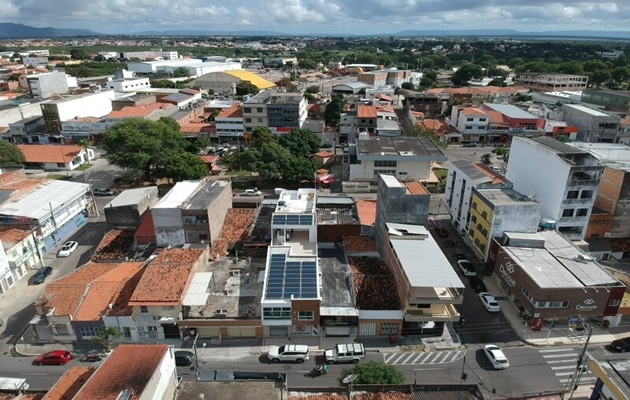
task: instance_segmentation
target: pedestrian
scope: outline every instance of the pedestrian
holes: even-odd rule
[[[475,150],[473,154],[473,155],[477,156],[475,155],[477,154]]]

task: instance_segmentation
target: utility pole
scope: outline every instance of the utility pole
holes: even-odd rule
[[[466,364],[466,355],[464,355],[463,359],[462,370],[460,380],[460,384],[466,380],[467,379],[467,375],[464,371]]]
[[[569,388],[565,388],[565,392],[568,389],[570,392],[568,400],[572,400],[574,393],[578,386],[582,376],[586,369],[586,353],[588,345],[592,335],[593,330],[592,326],[588,326],[588,335],[583,347],[579,355],[577,363],[576,368],[572,376],[569,380],[571,386]],[[563,399],[565,398],[563,393]]]

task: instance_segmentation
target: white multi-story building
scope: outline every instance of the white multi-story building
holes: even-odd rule
[[[7,255],[3,247],[3,243],[0,243],[0,293],[4,293],[8,290],[14,285],[16,281],[12,273]]]
[[[454,227],[462,232],[466,232],[471,218],[470,208],[471,204],[472,189],[486,189],[491,188],[496,189],[507,188],[511,188],[513,185],[494,171],[486,167],[481,163],[473,163],[463,160],[459,160],[450,163],[447,177],[445,190],[443,198],[449,212],[452,223]]]
[[[450,120],[450,124],[456,128],[463,136],[463,142],[475,142],[484,141],[488,131],[489,121],[490,120],[489,115],[478,107],[474,106],[453,106]]]
[[[27,229],[10,229],[0,232],[0,239],[2,246],[0,246],[0,293],[2,293],[17,281],[27,275],[29,269],[34,269],[44,265],[41,255],[44,244],[36,242],[34,233]],[[6,257],[11,270],[12,278],[4,274],[4,260],[3,253],[6,253]]]
[[[108,90],[95,93],[91,93],[79,95],[71,95],[60,97],[62,98],[46,101],[41,103],[42,114],[44,118],[48,133],[60,133],[62,129],[62,122],[78,118],[89,117],[102,117],[112,112],[112,101],[115,96],[113,90]]]
[[[514,185],[514,189],[542,204],[542,218],[555,221],[557,230],[573,240],[582,240],[584,237],[603,172],[604,167],[599,164],[596,158],[589,153],[547,137],[531,138],[514,137],[512,142],[506,177]]]
[[[133,77],[135,78],[122,79],[118,79],[112,80],[107,83],[108,88],[113,90],[116,92],[134,92],[138,90],[150,88],[151,86],[149,78]]]
[[[47,57],[28,56],[22,58],[22,63],[26,66],[31,66],[38,67],[48,65],[49,61]]]
[[[219,72],[227,70],[238,70],[242,69],[241,63],[237,62],[205,62],[199,59],[177,59],[173,60],[152,61],[138,62],[128,62],[128,70],[138,73],[152,73],[161,72],[172,73],[179,68],[186,68],[189,72],[189,76],[201,76],[201,75],[213,72]]]
[[[30,93],[34,98],[43,99],[49,98],[54,95],[60,95],[68,92],[69,90],[67,75],[64,72],[56,71],[54,72],[32,75],[26,77]]]
[[[145,60],[150,59],[173,60],[179,59],[178,52],[176,51],[165,51],[157,50],[155,51],[126,52],[120,53],[120,57],[128,60],[133,59]]]
[[[268,248],[266,264],[266,271],[261,304],[262,324],[269,336],[318,335],[317,328],[319,323],[320,307],[322,299],[318,258],[316,208],[316,189],[286,190],[282,189],[271,222],[271,244]]]
[[[243,110],[241,104],[237,103],[233,103],[231,107],[229,108],[222,109],[215,118],[215,124],[218,138],[222,142],[226,140],[242,138],[245,130],[243,122]]]
[[[596,142],[615,143],[620,119],[620,115],[609,114],[578,104],[564,104],[562,108],[564,112],[564,120],[574,126],[580,127],[577,137],[577,141],[592,142]]]

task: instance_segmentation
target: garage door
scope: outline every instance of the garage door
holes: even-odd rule
[[[346,337],[350,336],[350,327],[326,327],[325,330],[325,335],[327,336]]]
[[[269,329],[269,336],[273,336],[277,337],[278,336],[287,337],[288,335],[288,327],[284,326],[270,326]]]
[[[376,336],[376,323],[363,323],[365,324],[360,324],[360,336]]]

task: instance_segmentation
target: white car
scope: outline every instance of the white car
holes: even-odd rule
[[[500,306],[492,294],[488,292],[480,292],[479,295],[481,301],[484,306],[488,312],[500,312],[501,310]]]
[[[303,363],[304,361],[309,359],[309,349],[307,345],[301,345],[285,344],[287,345],[277,346],[271,347],[268,351],[267,355],[270,361],[274,363],[283,362],[292,362]]]
[[[74,241],[70,241],[65,243],[59,251],[58,253],[58,257],[67,257],[71,255],[78,247],[78,243]]]
[[[243,194],[243,196],[261,196],[262,194],[263,193],[255,189],[247,189]]]
[[[509,362],[506,356],[498,346],[491,344],[484,346],[484,353],[492,365],[494,369],[505,369],[509,367]]]
[[[465,276],[476,276],[477,274],[475,269],[471,262],[465,259],[461,259],[457,261],[458,268],[459,267],[460,268]]]

